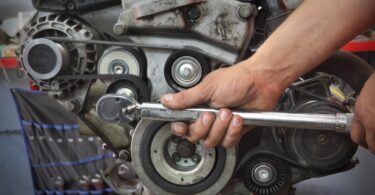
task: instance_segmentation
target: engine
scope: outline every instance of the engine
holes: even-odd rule
[[[299,1],[286,4],[279,1],[199,0],[130,0],[114,1],[76,0],[72,1],[58,0],[40,0],[32,2],[39,11],[23,28],[17,36],[21,45],[19,49],[22,69],[39,89],[46,92],[68,110],[77,114],[81,133],[93,133],[101,137],[117,155],[117,161],[103,173],[104,180],[117,192],[123,194],[218,194],[247,194],[251,192],[264,195],[289,190],[291,185],[303,180],[344,171],[354,167],[356,161],[352,159],[357,148],[348,135],[303,129],[263,128],[258,127],[245,135],[238,147],[229,149],[218,147],[210,149],[203,147],[202,142],[193,144],[185,139],[171,135],[169,123],[149,120],[140,120],[125,124],[104,122],[98,116],[95,105],[103,95],[114,94],[133,98],[139,102],[158,102],[163,94],[185,90],[198,84],[212,71],[230,66],[250,56],[279,23],[289,14]],[[286,89],[275,110],[288,112],[325,113],[351,112],[355,101],[355,94],[359,92],[361,85],[353,84],[353,79],[343,74],[333,71],[336,64],[341,58],[339,54]]]

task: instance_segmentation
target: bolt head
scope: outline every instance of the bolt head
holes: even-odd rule
[[[250,17],[251,15],[251,7],[247,6],[241,6],[238,11],[238,15],[239,15],[241,19],[246,19]]]
[[[201,159],[199,155],[195,154],[194,156],[193,154],[192,160],[196,163],[200,162]]]
[[[131,159],[130,158],[130,157],[129,153],[125,150],[121,150],[118,155],[120,159],[127,160]]]
[[[188,18],[192,21],[196,21],[200,18],[202,13],[201,12],[200,8],[195,6],[195,7],[190,8],[187,12],[187,14]]]
[[[172,158],[175,162],[179,162],[181,160],[181,156],[177,153],[174,153],[172,154]]]
[[[125,68],[123,66],[119,65],[115,65],[113,68],[114,75],[115,74],[124,74],[125,72]]]
[[[255,180],[256,181],[263,184],[266,184],[272,181],[274,177],[275,174],[273,168],[269,165],[263,164],[261,164],[257,166],[253,169],[253,176]]]
[[[115,23],[114,30],[113,28],[114,33],[118,35],[122,35],[124,33],[125,29],[125,25],[121,23],[117,23],[116,25]]]
[[[75,4],[71,2],[67,4],[67,9],[70,10],[74,10],[76,6],[75,5]]]

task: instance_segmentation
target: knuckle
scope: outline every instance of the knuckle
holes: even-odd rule
[[[188,95],[186,91],[183,91],[177,94],[177,100],[179,104],[183,107],[187,107],[187,103]]]

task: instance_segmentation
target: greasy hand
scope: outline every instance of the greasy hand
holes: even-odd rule
[[[217,116],[211,113],[203,113],[195,123],[189,124],[180,122],[172,123],[171,127],[174,134],[178,136],[185,136],[189,141],[194,142],[204,138],[204,144],[209,147],[214,147],[220,144],[226,148],[234,146],[238,143],[243,132],[243,119],[238,116],[233,116],[231,112],[228,108],[238,107],[244,109],[248,109],[269,110],[274,108],[283,90],[278,84],[272,84],[275,78],[273,70],[266,70],[259,65],[250,65],[247,60],[241,63],[228,68],[219,69],[209,74],[201,83],[194,87],[176,94],[170,94],[164,95],[161,99],[161,103],[165,106],[172,109],[185,109],[199,104],[206,103],[215,108],[221,108]]]
[[[374,104],[375,96],[375,73],[373,73],[367,81],[361,91],[357,99],[355,107],[355,117],[353,121],[351,135],[352,140],[357,143],[367,148],[375,155],[375,102]]]

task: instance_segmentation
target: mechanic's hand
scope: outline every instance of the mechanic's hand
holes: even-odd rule
[[[373,73],[367,81],[361,91],[357,99],[355,107],[355,117],[353,121],[351,135],[352,140],[357,143],[367,148],[375,155],[375,102],[374,104],[375,96],[375,73]]]
[[[280,82],[275,80],[278,78],[276,70],[266,70],[265,66],[253,64],[249,64],[249,59],[233,66],[214,71],[208,75],[201,83],[194,87],[175,94],[170,94],[164,95],[161,99],[161,103],[165,106],[172,109],[185,109],[199,104],[206,103],[215,108],[221,108],[217,116],[211,113],[203,113],[196,122],[189,124],[178,122],[172,123],[171,128],[173,133],[178,136],[184,136],[193,143],[201,139],[205,139],[204,144],[209,147],[214,147],[221,143],[222,146],[228,148],[236,145],[239,141],[243,133],[243,119],[238,116],[232,116],[231,112],[228,108],[238,107],[244,109],[270,110],[274,108],[284,88],[280,87]]]

